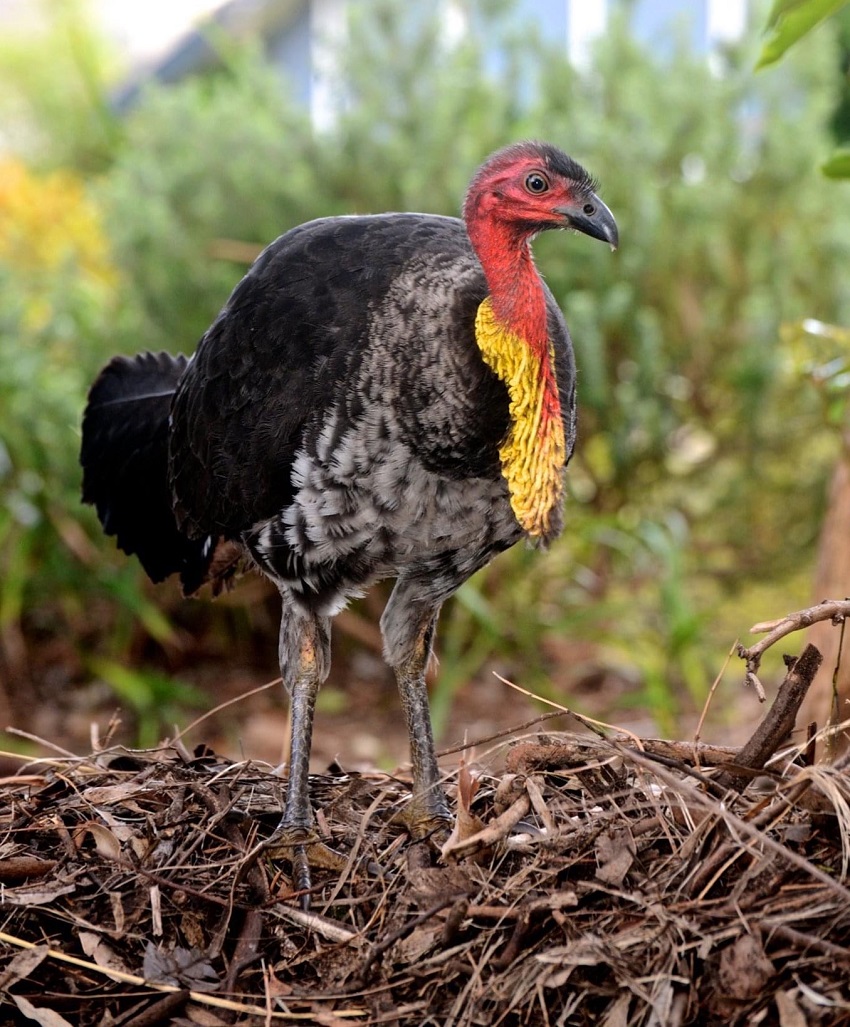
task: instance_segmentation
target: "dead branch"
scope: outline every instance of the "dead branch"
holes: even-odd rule
[[[793,728],[802,702],[822,662],[822,655],[816,647],[808,644],[802,654],[789,669],[770,708],[750,739],[741,749],[735,759],[735,765],[752,771],[760,771]],[[742,792],[753,775],[730,770],[721,773],[716,780],[721,787]]]
[[[748,675],[756,675],[764,652],[778,641],[789,634],[808,627],[815,623],[830,620],[837,626],[850,614],[850,599],[842,600],[824,600],[818,605],[789,614],[782,618],[773,621],[756,623],[749,631],[754,634],[767,633],[765,637],[749,648],[739,644],[737,648],[738,656],[746,661]]]

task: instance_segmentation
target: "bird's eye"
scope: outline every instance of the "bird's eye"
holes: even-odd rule
[[[546,178],[540,172],[532,172],[525,178],[525,187],[530,193],[539,195],[545,192],[549,189],[549,184]]]
[[[583,213],[588,216],[591,216],[595,213],[596,209],[594,205],[590,203],[586,203],[583,207]]]

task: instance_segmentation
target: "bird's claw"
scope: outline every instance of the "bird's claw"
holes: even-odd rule
[[[280,827],[265,843],[265,849],[272,858],[283,858],[292,861],[300,849],[308,858],[309,865],[324,869],[342,871],[348,863],[345,857],[325,844],[314,829]]]
[[[402,824],[414,842],[428,841],[431,847],[439,849],[446,840],[453,827],[454,821],[445,803],[429,803],[419,798],[413,798],[394,818],[398,823]]]
[[[272,859],[284,859],[291,862],[293,889],[301,894],[301,903],[306,912],[309,908],[312,880],[311,867],[340,872],[346,867],[347,861],[345,857],[325,844],[313,828],[296,828],[281,826],[265,841],[264,848]]]

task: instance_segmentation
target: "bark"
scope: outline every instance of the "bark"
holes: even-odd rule
[[[814,601],[819,602],[825,598],[842,599],[850,596],[850,452],[845,451],[833,474],[826,513],[821,531],[814,583]],[[812,624],[806,634],[806,641],[819,649],[824,659],[802,706],[799,723],[804,724],[815,721],[820,729],[829,722],[836,723],[850,715],[850,636],[846,641],[840,662],[834,691],[833,682],[841,638],[841,629],[828,621]],[[848,749],[848,736],[845,732],[833,738],[829,751],[835,755]]]

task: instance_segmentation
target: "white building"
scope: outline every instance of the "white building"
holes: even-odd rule
[[[133,105],[140,85],[149,78],[168,83],[215,66],[219,59],[213,40],[222,31],[233,37],[260,39],[268,56],[280,67],[296,100],[309,107],[315,124],[324,125],[333,120],[333,88],[336,46],[345,38],[349,9],[370,0],[230,0],[217,7],[206,22],[185,34],[165,55],[135,76],[118,95],[116,103],[123,110]],[[543,40],[560,45],[579,68],[587,63],[593,42],[604,33],[609,20],[617,9],[624,10],[636,38],[663,52],[678,38],[689,40],[695,52],[709,55],[717,45],[741,39],[747,24],[748,0],[514,0],[513,18],[518,25],[532,26]],[[473,27],[475,0],[397,0],[406,4],[413,17],[420,10],[432,10],[435,2],[442,7],[448,39],[457,39]],[[130,5],[113,1],[110,10]],[[196,6],[203,0],[191,0]]]

